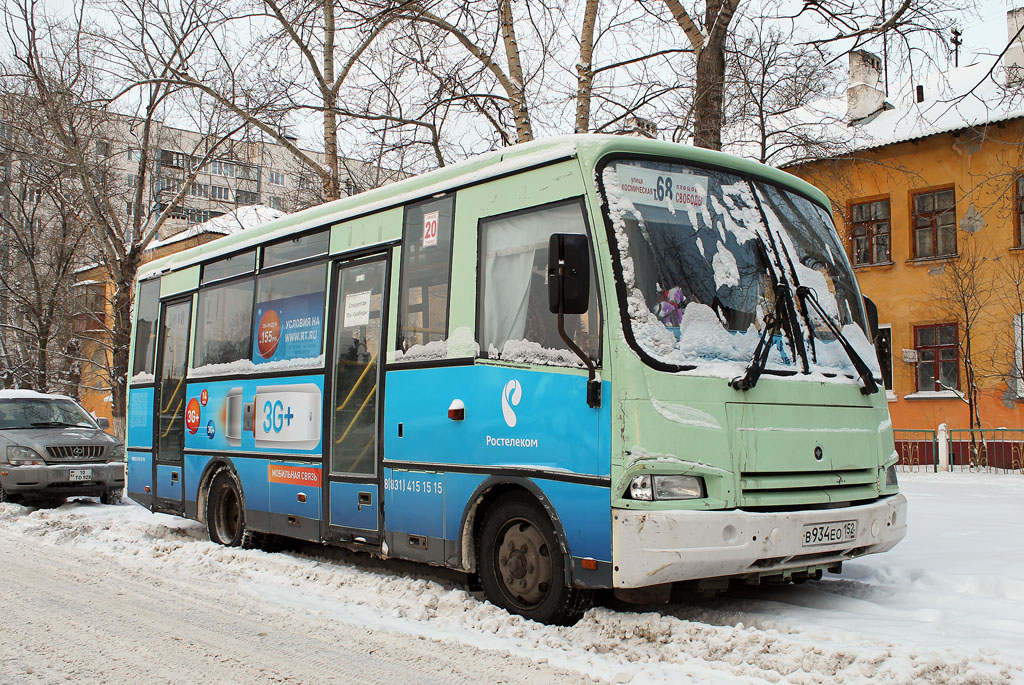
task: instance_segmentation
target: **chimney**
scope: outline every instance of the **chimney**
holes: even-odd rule
[[[883,109],[885,104],[885,94],[881,84],[882,64],[878,56],[863,50],[850,51],[849,58],[849,84],[847,92],[847,122],[855,122]]]
[[[1024,82],[1024,35],[1018,35],[1024,22],[1024,8],[1018,8],[1007,11],[1007,32],[1008,46],[1003,58],[1003,65],[1006,72],[1007,85],[1018,85]]]

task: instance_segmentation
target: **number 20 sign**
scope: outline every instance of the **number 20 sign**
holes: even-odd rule
[[[422,243],[423,247],[434,246],[437,244],[437,235],[438,229],[439,211],[434,211],[423,214],[423,239]]]

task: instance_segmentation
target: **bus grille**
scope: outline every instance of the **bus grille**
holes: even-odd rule
[[[103,445],[63,445],[61,446],[48,446],[47,451],[52,458],[59,460],[73,460],[71,461],[99,458],[102,454],[104,449]]]
[[[796,505],[831,504],[870,500],[878,497],[877,480],[877,471],[871,468],[824,471],[798,472],[742,472],[740,479],[742,506],[765,507],[783,507]]]

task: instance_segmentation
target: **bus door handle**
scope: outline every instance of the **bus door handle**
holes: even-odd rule
[[[358,508],[360,509],[364,506],[372,506],[372,496],[370,492],[358,492]]]
[[[179,473],[176,471],[170,473],[170,479],[171,483],[176,483],[179,479]]]

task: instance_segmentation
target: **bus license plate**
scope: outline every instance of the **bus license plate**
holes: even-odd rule
[[[92,480],[92,469],[70,469],[69,481],[73,482],[80,481],[87,481]]]
[[[857,521],[840,521],[805,525],[803,531],[803,547],[811,546],[833,544],[856,540]]]

